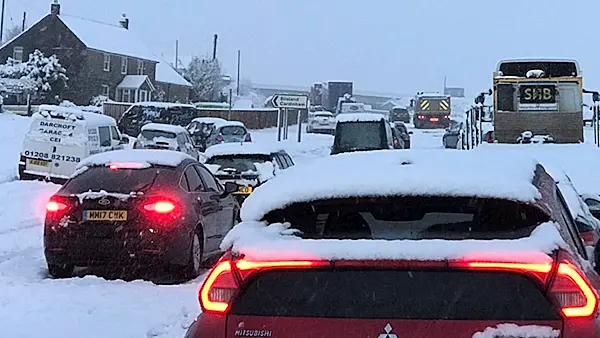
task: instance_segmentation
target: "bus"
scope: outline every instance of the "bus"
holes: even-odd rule
[[[535,136],[550,137],[556,143],[578,143],[583,142],[583,135],[582,74],[578,63],[574,60],[536,59],[515,59],[500,61],[493,75],[493,106],[494,140],[500,143],[517,143],[523,132],[529,132]]]

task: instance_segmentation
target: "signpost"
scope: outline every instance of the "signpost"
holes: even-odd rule
[[[280,94],[275,94],[272,99],[272,103],[274,107],[279,109],[278,116],[278,141],[281,141],[282,135],[284,140],[288,139],[289,121],[288,115],[289,115],[288,109],[293,109],[298,110],[297,120],[300,121],[301,110],[308,109],[309,103],[308,96],[304,95]],[[298,142],[301,142],[301,123],[298,121]]]

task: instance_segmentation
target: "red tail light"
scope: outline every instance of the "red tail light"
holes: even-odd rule
[[[216,137],[216,141],[219,142],[223,142],[224,140],[223,136],[219,135]]]
[[[65,210],[68,208],[68,205],[64,203],[56,201],[52,201],[52,200],[47,203],[46,208],[47,212],[51,212],[51,213],[64,211]]]
[[[246,134],[245,138],[245,142],[252,142],[251,134],[247,133],[249,134]]]
[[[172,203],[168,201],[157,201],[147,204],[146,203],[143,207],[146,211],[158,213],[156,214],[167,214],[173,212],[175,209],[175,205]]]
[[[583,232],[582,231],[581,236],[586,246],[595,246],[595,245],[599,238],[598,233],[594,230],[591,231]]]
[[[71,208],[71,204],[68,200],[58,196],[53,196],[46,205],[46,218],[51,219],[59,218],[66,214]]]
[[[558,266],[555,278],[550,289],[550,294],[555,300],[560,307],[562,312],[565,317],[570,318],[591,317],[596,312],[598,303],[598,295],[576,267],[566,262],[561,262]]]
[[[245,260],[232,261],[224,257],[211,271],[199,291],[199,299],[203,312],[209,312],[221,314],[226,314],[229,310],[232,302],[240,286],[237,282],[243,280],[256,271],[270,269],[281,269],[308,268],[319,264],[319,262],[307,261],[289,261],[267,262],[253,262]]]
[[[423,120],[421,119],[425,119],[425,116],[419,115],[418,114],[417,118]]]
[[[181,214],[181,208],[178,203],[169,198],[161,197],[155,197],[144,201],[141,206],[142,211],[152,220],[165,220],[163,221],[172,220],[178,218]]]

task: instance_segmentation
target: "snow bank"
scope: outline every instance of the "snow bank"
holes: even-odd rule
[[[135,164],[135,166],[128,166],[130,168],[146,168],[152,165],[161,165],[165,166],[176,167],[186,159],[193,159],[192,157],[184,153],[180,152],[165,150],[135,149],[127,150],[123,150],[111,151],[93,155],[84,159],[77,165],[76,169],[82,169],[83,167],[108,166],[113,163],[123,164],[124,167],[128,164]]]
[[[261,222],[250,221],[238,223],[225,237],[219,248],[245,255],[248,259],[257,261],[314,259],[323,260],[381,260],[385,259],[402,260],[458,260],[468,258],[481,257],[484,253],[486,258],[496,260],[505,260],[522,259],[530,254],[551,254],[555,249],[567,247],[554,223],[545,223],[537,227],[529,237],[510,240],[444,240],[440,239],[424,240],[350,240],[320,239],[316,240],[302,239],[296,236],[297,231],[291,228],[289,223],[276,223],[266,226]]]
[[[275,177],[274,175],[275,171],[275,167],[273,163],[271,162],[264,162],[262,163],[254,163],[255,166],[259,175],[259,181],[261,182],[265,182]]]
[[[37,113],[33,113],[33,118],[49,118],[58,117],[73,121],[82,121],[82,123],[109,124],[116,125],[116,120],[112,117],[96,113],[88,112],[75,107],[70,107],[47,105],[40,105]]]
[[[532,201],[540,195],[532,182],[537,162],[526,156],[513,156],[509,162],[504,158],[498,158],[479,152],[454,152],[439,150],[402,150],[392,151],[386,150],[357,153],[350,153],[319,159],[303,165],[294,166],[284,171],[274,179],[256,189],[244,203],[241,213],[242,220],[260,220],[269,211],[285,207],[296,202],[335,198],[403,195],[407,196],[424,195],[493,197],[524,201]]]
[[[384,115],[376,113],[342,113],[344,114],[339,114],[336,118],[337,123],[338,122],[377,122],[383,120],[387,120],[387,117]]]
[[[24,136],[30,128],[31,121],[29,118],[10,113],[0,113],[0,124],[1,128],[0,137],[0,156],[3,160],[0,165],[0,183],[2,183],[13,180],[17,177],[17,167],[21,153]]]
[[[172,133],[176,134],[187,133],[186,129],[180,126],[167,124],[155,123],[149,123],[144,125],[141,129],[141,131],[150,130],[163,131]]]
[[[217,156],[240,155],[269,155],[273,153],[281,150],[281,148],[268,143],[263,143],[245,142],[243,143],[227,143],[215,145],[208,148],[205,152],[205,156],[209,158]]]
[[[515,324],[500,324],[496,327],[488,327],[482,332],[475,333],[471,338],[493,338],[504,337],[527,338],[558,338],[560,335],[560,330],[557,330],[551,327],[533,325],[519,326]]]

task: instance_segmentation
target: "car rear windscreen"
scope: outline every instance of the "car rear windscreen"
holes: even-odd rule
[[[375,121],[371,122],[360,122],[338,123],[337,126],[334,143],[334,147],[339,151],[356,151],[365,150],[382,149],[385,137],[383,134],[382,126],[380,121]]]
[[[63,192],[75,194],[91,191],[99,191],[104,190],[108,192],[128,194],[134,192],[144,191],[152,187],[157,177],[161,170],[170,170],[168,169],[155,168],[137,169],[122,169],[112,170],[107,167],[93,167],[76,176],[67,182],[63,188]]]
[[[449,320],[492,320],[496,321],[527,320],[557,320],[561,317],[553,308],[533,280],[523,275],[512,273],[476,271],[361,269],[337,268],[339,269],[279,270],[263,272],[251,279],[231,308],[232,315],[284,317],[382,319]]]
[[[242,136],[246,134],[246,129],[242,127],[238,126],[225,126],[220,129],[220,133],[225,136]]]
[[[141,133],[142,137],[146,139],[151,140],[155,138],[163,137],[164,138],[175,139],[177,134],[170,132],[158,130],[143,130]]]
[[[483,198],[424,196],[412,196],[408,197],[368,198],[326,200],[294,204],[284,209],[271,212],[265,218],[269,223],[290,222],[293,227],[301,231],[304,238],[363,239],[384,239],[388,240],[407,239],[414,240],[427,239],[514,239],[529,236],[532,230],[542,223],[550,220],[549,215],[539,206],[510,200]]]
[[[237,172],[242,173],[249,171],[258,171],[254,163],[263,163],[271,160],[269,156],[265,156],[257,155],[253,156],[249,155],[237,155],[233,156],[216,156],[211,158],[207,160],[206,164],[213,164],[221,166],[219,170],[232,169],[236,170]]]

